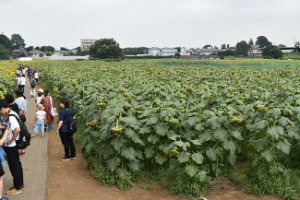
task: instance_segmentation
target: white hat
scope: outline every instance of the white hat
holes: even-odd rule
[[[40,89],[36,91],[39,92],[43,93],[44,92],[43,89]]]

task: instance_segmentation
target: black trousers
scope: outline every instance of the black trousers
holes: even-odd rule
[[[19,152],[17,147],[16,146],[14,147],[5,147],[7,156],[7,159],[10,171],[13,177],[13,180],[14,188],[18,190],[24,185],[23,178],[23,172],[22,165],[19,158]]]
[[[60,136],[63,146],[64,144],[65,156],[66,158],[70,158],[69,150],[71,150],[71,157],[76,157],[76,152],[75,145],[73,139],[73,135],[68,134],[63,132],[59,132]]]

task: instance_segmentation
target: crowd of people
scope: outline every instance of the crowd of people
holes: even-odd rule
[[[22,163],[19,156],[25,153],[25,149],[19,149],[16,144],[19,139],[19,134],[21,130],[21,126],[17,119],[21,120],[26,125],[26,121],[33,120],[34,124],[34,128],[31,137],[36,137],[40,131],[43,138],[46,131],[52,132],[54,120],[53,112],[51,115],[51,110],[55,103],[54,98],[51,97],[48,90],[38,89],[36,92],[36,87],[39,81],[41,75],[41,71],[36,71],[25,66],[24,67],[19,65],[16,73],[17,81],[17,89],[15,92],[15,99],[13,94],[7,94],[4,99],[0,100],[0,129],[2,133],[0,139],[0,200],[8,200],[9,198],[2,196],[3,190],[3,176],[5,172],[2,168],[6,166],[6,159],[13,178],[13,186],[5,194],[10,195],[20,194],[25,190]],[[71,159],[76,159],[76,151],[73,139],[73,135],[68,132],[68,122],[70,116],[75,119],[74,111],[70,107],[68,99],[62,98],[60,101],[60,106],[62,109],[59,114],[58,119],[58,123],[56,133],[58,133],[64,148],[65,155],[60,159],[63,161],[68,161]],[[25,97],[26,73],[29,81],[31,99],[34,99],[36,106],[36,111],[34,119],[27,119],[27,103],[28,99]]]

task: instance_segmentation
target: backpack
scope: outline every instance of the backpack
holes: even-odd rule
[[[28,130],[24,123],[20,118],[13,114],[9,114],[9,116],[14,116],[18,122],[20,127],[19,140],[16,140],[16,142],[18,149],[25,149],[30,145],[31,135],[28,131]]]
[[[30,82],[31,88],[35,88],[36,82],[33,78]]]
[[[68,127],[67,129],[67,133],[71,135],[76,133],[77,131],[77,124],[74,118],[74,117],[71,116],[71,112],[68,114],[66,110],[64,110],[67,115],[68,119],[67,120]]]

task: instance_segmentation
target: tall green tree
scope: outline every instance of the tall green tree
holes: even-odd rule
[[[221,49],[226,49],[226,44],[222,44],[221,47]]]
[[[242,42],[238,42],[236,45],[236,52],[238,55],[247,56],[248,54],[249,45],[248,44],[246,41],[240,41]]]
[[[55,49],[53,46],[47,46],[47,50],[52,53],[56,50]]]
[[[122,51],[118,43],[112,38],[106,38],[102,39],[95,41],[94,45],[92,45],[89,49],[89,53],[92,58],[108,59],[109,58],[113,59],[122,58],[123,56]]]
[[[263,56],[267,56],[277,59],[283,56],[283,54],[281,50],[277,47],[272,45],[270,45],[265,48],[263,50],[262,54]]]
[[[259,38],[258,36],[255,44],[258,45],[259,45],[260,48],[262,48],[266,47],[270,45],[272,45],[272,43],[264,36],[259,36]]]
[[[251,37],[248,43],[249,47],[252,45],[254,45],[254,43],[252,39]]]
[[[44,52],[48,51],[47,46],[41,46],[40,50]]]
[[[0,34],[0,45],[1,45],[5,48],[11,50],[12,48],[12,44],[10,40],[6,35],[2,34]]]
[[[286,45],[280,44],[279,43],[278,47],[286,47]]]
[[[11,36],[12,50],[25,50],[25,46],[26,46],[24,39],[20,36],[22,35],[16,34],[12,34]]]
[[[33,46],[30,46],[25,48],[26,52],[32,51],[33,50]]]
[[[204,49],[208,49],[209,48],[213,49],[212,45],[206,45],[202,48]]]
[[[60,47],[60,51],[68,51],[68,49],[64,47]]]
[[[2,60],[6,60],[10,59],[10,50],[6,48],[2,45],[0,45],[0,59]]]
[[[40,50],[40,46],[39,48],[38,46],[33,49],[35,50]]]

